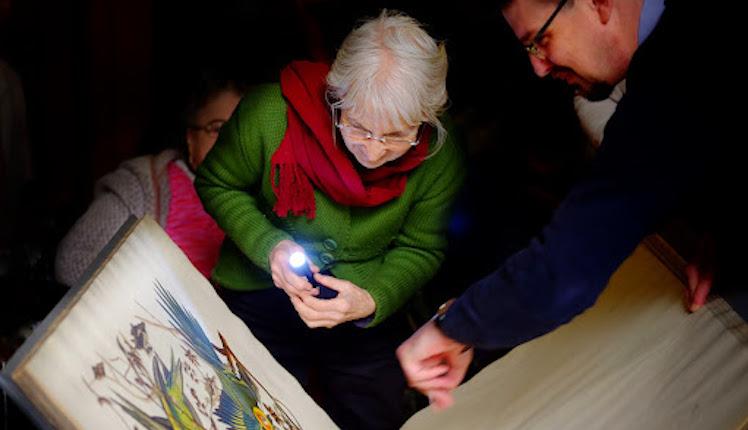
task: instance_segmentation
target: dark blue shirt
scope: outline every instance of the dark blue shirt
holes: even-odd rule
[[[718,16],[707,16],[712,8],[688,2],[669,3],[654,30],[634,54],[627,75],[627,92],[607,125],[603,142],[590,175],[573,189],[555,213],[552,220],[526,248],[511,257],[498,269],[470,287],[451,307],[441,325],[447,335],[462,342],[485,348],[508,348],[548,332],[565,323],[594,304],[613,273],[644,237],[655,229],[675,207],[688,202],[721,172],[714,167],[724,162],[731,140],[732,113],[729,98],[734,96],[718,86],[726,78],[720,66],[729,50],[718,41],[730,27],[704,28],[704,23],[719,23]],[[701,23],[697,31],[693,27],[694,22]],[[728,201],[728,214],[733,209]]]

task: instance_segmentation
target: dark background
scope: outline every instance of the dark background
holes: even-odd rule
[[[434,37],[446,41],[450,59],[449,90],[452,103],[449,111],[458,123],[469,159],[468,182],[458,203],[450,231],[452,243],[444,268],[423,298],[425,313],[447,296],[455,295],[522,245],[542,225],[584,165],[585,148],[568,93],[555,82],[538,80],[531,71],[525,54],[490,2],[471,0],[450,3],[450,7],[435,6],[437,2],[344,0],[103,1],[89,0],[50,1],[36,0],[0,0],[0,56],[20,76],[25,94],[32,174],[23,184],[17,197],[2,206],[10,215],[0,247],[0,359],[6,360],[25,335],[24,328],[44,317],[66,290],[52,278],[56,244],[91,201],[94,181],[128,158],[178,144],[174,131],[192,73],[209,64],[249,83],[276,81],[280,68],[292,59],[331,60],[339,43],[360,17],[375,16],[384,7],[405,11],[423,22]]]

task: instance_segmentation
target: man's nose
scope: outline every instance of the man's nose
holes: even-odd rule
[[[541,59],[533,55],[529,55],[529,58],[534,71],[536,75],[542,78],[548,75],[552,69],[553,65],[548,59]]]

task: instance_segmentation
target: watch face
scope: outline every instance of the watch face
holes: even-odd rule
[[[444,319],[445,319],[447,310],[450,306],[446,303],[440,306],[437,311],[433,319],[436,326],[440,328],[441,328],[441,324]]]
[[[436,316],[441,318],[442,320],[446,313],[449,308],[453,303],[456,299],[452,298],[441,304],[437,310]]]

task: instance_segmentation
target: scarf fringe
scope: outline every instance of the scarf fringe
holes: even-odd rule
[[[308,219],[314,219],[316,215],[316,209],[314,197],[314,190],[308,178],[298,164],[292,163],[279,163],[274,165],[271,171],[271,183],[277,200],[273,208],[274,212],[280,217],[287,217],[289,213],[294,216],[307,216]]]

